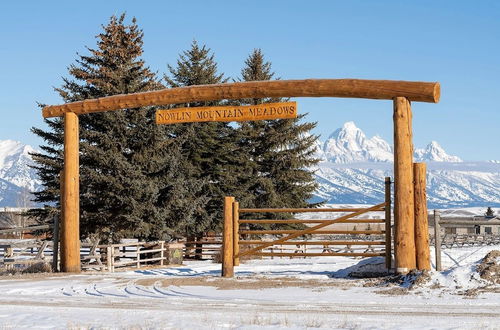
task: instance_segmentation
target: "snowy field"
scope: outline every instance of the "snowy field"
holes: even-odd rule
[[[431,272],[429,280],[411,285],[410,278],[396,279],[354,279],[346,276],[351,272],[382,262],[381,258],[357,259],[342,257],[330,257],[299,259],[252,260],[236,268],[236,279],[220,279],[220,265],[208,261],[188,262],[179,267],[131,271],[110,274],[100,273],[67,276],[56,274],[45,276],[39,274],[28,277],[0,277],[0,329],[33,328],[63,328],[86,329],[96,328],[155,329],[330,329],[334,328],[363,329],[500,329],[500,285],[491,285],[480,278],[474,267],[489,250],[500,250],[500,246],[443,249],[443,273]]]

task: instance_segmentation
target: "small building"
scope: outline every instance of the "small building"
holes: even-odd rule
[[[460,235],[475,234],[482,235],[489,234],[500,235],[500,225],[497,224],[500,219],[499,217],[474,216],[466,217],[447,217],[446,215],[442,215],[440,219],[448,221],[453,221],[453,223],[441,224],[441,234],[455,234]],[[429,231],[432,235],[434,231],[433,227],[434,225],[434,217],[431,213],[429,216]],[[473,224],[474,221],[476,221],[481,224]],[[484,224],[489,221],[493,224]]]

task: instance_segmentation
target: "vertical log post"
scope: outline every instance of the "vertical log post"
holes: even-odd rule
[[[415,224],[415,235],[416,257],[416,265],[418,270],[431,270],[430,260],[429,237],[426,189],[426,163],[414,163],[413,172],[414,170],[414,192]]]
[[[161,251],[160,252],[160,265],[164,266],[165,254],[164,252],[165,248],[165,241],[161,241],[160,246]]]
[[[140,269],[140,253],[141,247],[139,246],[137,246],[136,253],[137,253],[136,260],[136,268]],[[125,253],[122,254],[125,255]]]
[[[401,274],[405,274],[416,267],[414,232],[414,201],[413,178],[413,154],[412,131],[412,116],[410,103],[408,99],[404,97],[396,97],[394,100],[394,111],[393,115],[394,127],[394,180],[395,187],[394,214],[396,230],[395,237],[395,247],[397,250],[396,259],[396,271]]]
[[[434,210],[434,220],[435,250],[435,262],[437,272],[442,270],[441,259],[441,244],[440,215],[440,211],[438,210]]]
[[[64,116],[64,161],[63,202],[62,207],[63,211],[61,253],[63,255],[61,267],[63,272],[81,272],[80,259],[79,217],[79,128],[78,117],[75,113],[67,112]]]
[[[234,266],[239,266],[239,213],[239,203],[235,201],[233,204],[233,240]]]
[[[222,270],[222,277],[234,277],[234,266],[233,235],[233,209],[234,197],[224,197],[224,226],[223,247]]]
[[[64,209],[63,205],[64,205],[63,199],[64,195],[64,172],[62,169],[60,172],[60,212],[58,224],[59,228],[58,235],[59,235],[58,239],[59,243],[58,248],[58,256],[59,260],[58,262],[59,264],[58,271],[62,271],[62,265],[65,264],[64,258],[64,254],[61,251],[65,243],[63,243],[64,239],[65,239],[63,234],[64,230]]]
[[[52,264],[52,268],[54,272],[58,272],[59,243],[59,222],[60,224],[59,218],[61,217],[56,215],[54,218],[53,231],[53,235]]]
[[[385,248],[386,252],[386,267],[389,272],[392,266],[392,247],[391,243],[392,239],[391,220],[391,181],[390,177],[386,177],[385,180],[385,234],[386,244]]]
[[[107,246],[107,250],[106,254],[107,258],[107,266],[108,272],[113,272],[113,250],[112,246]]]

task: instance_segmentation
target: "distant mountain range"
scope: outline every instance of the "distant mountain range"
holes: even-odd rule
[[[393,150],[390,144],[377,135],[369,139],[353,122],[348,122],[331,134],[326,141],[317,143],[315,147],[316,155],[322,161],[313,169],[319,186],[313,197],[313,201],[325,201],[329,203],[364,204],[373,204],[383,201],[384,191],[384,177],[392,175]],[[473,207],[500,207],[500,161],[464,162],[459,157],[447,154],[437,142],[432,141],[423,149],[415,149],[415,161],[425,161],[428,165],[428,184],[427,191],[430,208]],[[28,166],[33,163],[29,153],[34,152],[34,148],[16,141],[6,140],[0,142],[0,207],[22,207],[25,200],[26,191],[34,191],[40,189],[41,183],[33,169]]]
[[[346,122],[343,126],[332,133],[324,143],[318,142],[316,147],[317,155],[321,160],[336,163],[378,162],[393,162],[393,149],[385,140],[378,136],[367,138],[364,132],[356,126],[354,122]],[[415,149],[415,161],[420,162],[463,162],[459,157],[448,155],[440,145],[436,142],[432,140],[425,149]]]
[[[386,176],[393,177],[393,150],[390,144],[377,135],[369,139],[353,122],[347,122],[333,133],[329,137],[324,143],[318,142],[316,146],[316,155],[321,161],[315,169],[315,174],[319,187],[314,196],[313,201],[326,201],[330,203],[349,203],[372,204],[382,202],[384,190],[383,180]],[[429,207],[437,208],[485,206],[500,207],[500,162],[496,161],[480,162],[465,162],[456,156],[450,155],[436,142],[432,141],[423,149],[415,149],[414,160],[420,162],[426,162],[428,166],[427,188]]]
[[[38,178],[35,170],[29,167],[33,162],[29,153],[35,152],[35,149],[30,146],[17,141],[7,140],[0,140],[0,207],[22,207],[31,206],[29,202],[30,197],[28,196],[29,192],[39,190],[41,182]]]

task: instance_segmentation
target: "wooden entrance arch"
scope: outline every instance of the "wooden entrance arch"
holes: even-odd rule
[[[92,113],[147,106],[230,99],[277,97],[337,97],[393,100],[394,144],[394,181],[395,186],[394,215],[396,228],[395,235],[395,259],[397,272],[404,273],[416,268],[415,215],[423,212],[415,212],[414,191],[414,182],[411,101],[437,103],[440,97],[440,85],[436,82],[419,82],[380,80],[337,79],[309,79],[305,80],[290,80],[243,82],[183,87],[131,94],[112,96],[44,107],[43,118],[64,117],[64,173],[61,187],[63,192],[62,205],[61,265],[64,272],[80,272],[79,239],[79,136],[78,115]]]

